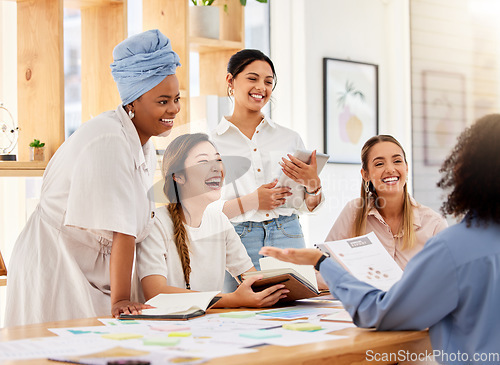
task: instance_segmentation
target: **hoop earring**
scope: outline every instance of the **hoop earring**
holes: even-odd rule
[[[365,192],[367,195],[370,194],[370,190],[369,186],[370,182],[369,180],[367,181],[365,181],[364,188]]]
[[[234,92],[232,88],[229,88],[228,90],[229,96],[233,96]]]
[[[135,117],[135,113],[131,110],[129,110],[128,113],[129,118],[132,119]]]

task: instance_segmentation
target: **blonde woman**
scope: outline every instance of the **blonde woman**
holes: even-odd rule
[[[156,211],[155,222],[149,237],[137,246],[137,270],[146,301],[160,293],[173,293],[195,291],[221,291],[224,283],[224,275],[226,268],[235,278],[247,271],[255,271],[251,260],[233,227],[223,212],[215,206],[209,207],[209,204],[220,198],[220,190],[224,180],[224,172],[221,157],[205,133],[180,135],[169,145],[164,154],[162,171],[165,179],[164,191],[170,203]],[[260,307],[273,305],[280,299],[286,297],[287,291],[281,283],[257,293],[253,292],[251,285],[259,278],[253,278],[244,281],[233,293],[222,294],[222,298],[216,305],[220,307]]]
[[[338,217],[325,241],[331,241],[363,235],[373,231],[387,250],[402,269],[406,267],[407,262],[422,249],[426,241],[440,231],[447,227],[445,219],[430,208],[417,203],[408,193],[407,186],[408,166],[405,153],[400,143],[393,137],[389,135],[380,135],[370,138],[364,145],[361,153],[362,165],[361,173],[362,177],[361,196],[349,202]]]

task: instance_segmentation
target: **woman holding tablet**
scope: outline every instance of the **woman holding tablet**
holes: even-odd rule
[[[224,283],[224,275],[226,268],[235,278],[247,271],[255,270],[245,249],[229,221],[222,211],[215,206],[209,204],[220,198],[220,189],[224,180],[224,170],[220,156],[206,134],[199,133],[182,135],[173,140],[166,149],[163,160],[162,173],[164,180],[164,192],[169,202],[166,206],[157,209],[154,225],[149,236],[137,246],[137,270],[146,301],[161,293],[174,293],[194,291],[221,291]],[[216,307],[258,307],[274,305],[279,299],[286,297],[287,290],[282,283],[257,293],[252,290],[251,286],[258,278],[254,277],[246,280],[232,293],[223,294]]]
[[[361,154],[362,166],[361,173],[362,177],[361,196],[349,202],[340,214],[325,241],[333,241],[363,235],[373,231],[387,250],[402,269],[413,256],[422,249],[426,241],[435,234],[447,227],[446,220],[433,210],[416,202],[408,193],[407,184],[408,166],[405,153],[400,143],[393,137],[389,135],[379,135],[371,138],[364,144]]]
[[[323,199],[320,179],[317,173],[316,155],[313,151],[309,165],[292,156],[296,150],[304,150],[304,143],[297,133],[272,121],[262,113],[262,109],[270,99],[276,82],[276,76],[273,63],[268,57],[258,50],[246,49],[235,53],[228,62],[226,81],[228,86],[228,94],[234,99],[234,109],[232,115],[223,117],[211,137],[225,162],[228,171],[238,169],[227,156],[239,156],[244,163],[235,163],[240,166],[249,160],[249,169],[223,188],[222,195],[224,202],[223,211],[230,219],[247,250],[255,267],[259,270],[259,248],[269,245],[277,247],[304,247],[305,243],[298,217],[299,210],[283,206],[291,193],[287,187],[277,187],[277,179],[282,173],[304,186],[304,200],[302,211],[315,211]]]

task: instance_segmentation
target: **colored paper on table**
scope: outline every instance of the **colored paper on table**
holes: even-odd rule
[[[124,340],[140,338],[144,337],[143,335],[131,333],[110,333],[112,334],[107,334],[101,335],[101,337],[114,340]]]
[[[271,331],[267,330],[255,330],[255,331],[240,333],[240,336],[243,337],[255,339],[260,339],[275,338],[283,336],[279,333],[275,333]]]
[[[190,332],[171,332],[167,335],[170,337],[187,337],[191,336],[192,333]]]
[[[255,312],[241,311],[233,311],[235,312],[231,312],[221,313],[219,315],[220,317],[229,318],[248,318],[253,317],[256,315]]]
[[[189,331],[190,329],[190,327],[189,326],[177,325],[159,325],[155,326],[151,326],[150,328],[153,330],[166,332],[170,332],[175,331],[173,332],[185,331]]]
[[[177,345],[180,341],[180,339],[175,337],[151,337],[143,339],[143,344],[147,346],[173,346]]]
[[[288,330],[301,331],[312,331],[321,330],[322,328],[321,326],[314,324],[306,322],[301,322],[297,323],[291,323],[283,324],[283,328]]]
[[[353,320],[349,313],[345,310],[339,310],[338,312],[325,316],[320,319],[323,321],[343,322],[348,322],[352,323],[354,321]]]

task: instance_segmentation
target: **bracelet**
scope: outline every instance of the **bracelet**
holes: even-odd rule
[[[312,192],[309,192],[304,186],[305,193],[312,196],[317,196],[321,194],[321,190],[322,188],[320,185],[317,189]]]
[[[328,259],[328,256],[324,254],[322,254],[322,255],[318,260],[316,264],[314,266],[315,270],[318,271],[320,270],[320,265],[327,257]]]

